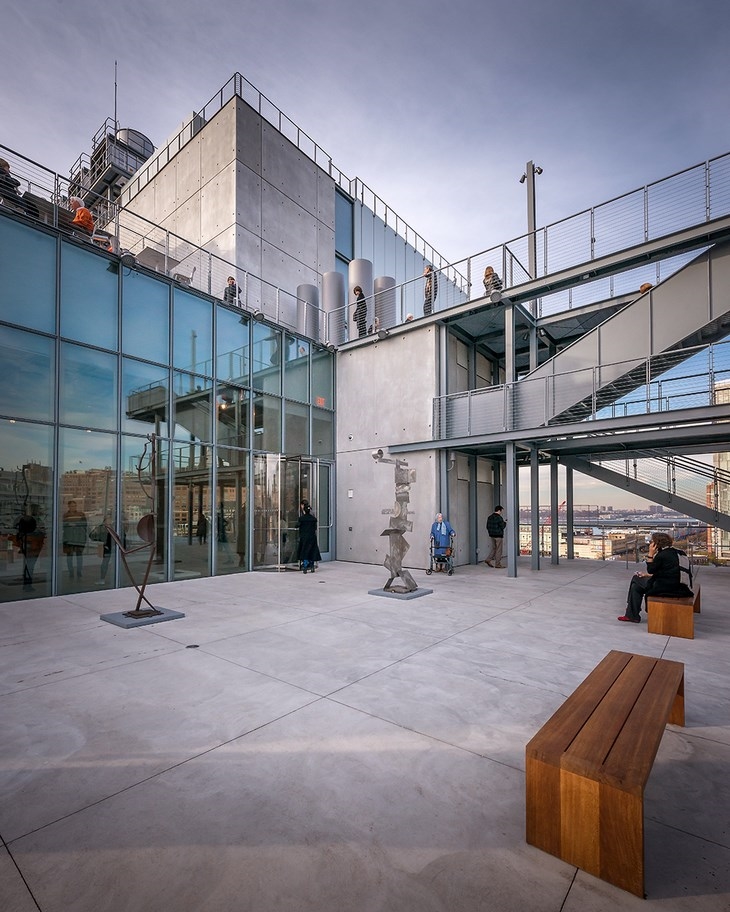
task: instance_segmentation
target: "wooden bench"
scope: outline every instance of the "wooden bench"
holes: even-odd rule
[[[693,587],[694,595],[686,597],[675,597],[656,595],[648,595],[646,599],[648,632],[653,633],[685,638],[694,638],[694,614],[701,611],[700,583],[694,583]]]
[[[684,665],[677,662],[611,650],[526,746],[526,842],[636,895],[644,897],[644,851],[643,792],[667,722],[684,726]]]

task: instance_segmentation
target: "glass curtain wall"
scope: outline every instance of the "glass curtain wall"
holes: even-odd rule
[[[252,319],[245,312],[172,285],[167,278],[124,268],[116,257],[62,237],[51,229],[33,228],[0,213],[0,355],[8,378],[0,393],[0,601],[132,585],[124,563],[139,582],[153,553],[150,581],[193,578],[295,561],[297,508],[302,497],[312,500],[322,487],[320,461],[334,461],[334,371],[332,354],[305,339]],[[151,513],[156,514],[156,535],[151,543],[144,529]],[[150,459],[150,435],[157,441],[154,463]],[[317,510],[329,513],[320,493]],[[116,532],[122,552],[108,531]]]

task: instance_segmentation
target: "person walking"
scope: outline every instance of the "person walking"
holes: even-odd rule
[[[442,513],[439,512],[436,516],[430,532],[430,540],[432,544],[434,558],[440,559],[452,556],[451,552],[452,542],[452,536],[456,535],[455,531],[448,521],[444,518]],[[438,560],[436,568],[439,572],[445,569],[445,560]]]
[[[321,554],[318,546],[317,535],[317,519],[308,503],[305,500],[302,504],[302,511],[297,520],[297,525],[299,533],[298,540],[297,558],[304,573],[309,571],[314,572],[316,563],[321,561]]]
[[[499,569],[503,567],[501,563],[503,548],[504,529],[506,525],[506,521],[502,516],[503,508],[500,504],[494,507],[494,512],[488,517],[486,526],[490,541],[490,550],[484,563],[489,566]]]

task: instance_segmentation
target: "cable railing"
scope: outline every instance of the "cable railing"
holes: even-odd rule
[[[578,422],[591,422],[635,415],[666,415],[674,411],[715,405],[724,401],[730,379],[730,342],[725,341],[707,346],[699,346],[644,359],[635,359],[593,366],[544,377],[528,378],[507,384],[445,395],[433,400],[433,434],[435,440],[446,440],[477,435],[498,434]],[[606,375],[612,378],[609,384],[604,383]]]
[[[141,266],[172,279],[179,290],[197,290],[250,313],[254,319],[267,320],[315,341],[324,341],[326,330],[325,314],[321,309],[280,288],[137,214],[100,197],[97,212],[97,229],[92,237],[74,230],[67,201],[72,194],[70,179],[59,175],[0,144],[1,156],[9,162],[13,176],[21,181],[20,198],[24,205],[19,211],[55,228],[64,229],[80,240],[122,256],[122,265]],[[228,276],[233,276],[238,290],[232,299],[225,298]]]
[[[627,479],[647,484],[671,494],[720,512],[727,500],[727,493],[730,489],[730,473],[716,466],[685,456],[679,456],[659,451],[640,451],[631,458],[609,460],[594,456],[591,461],[621,474]]]

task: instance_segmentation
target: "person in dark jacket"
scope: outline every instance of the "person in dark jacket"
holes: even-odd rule
[[[316,563],[322,560],[317,540],[317,518],[311,511],[311,507],[304,501],[301,513],[297,520],[297,526],[299,531],[297,557],[303,572],[314,572]]]
[[[367,303],[362,289],[359,285],[354,287],[353,292],[356,299],[356,305],[353,316],[353,319],[357,326],[358,331],[358,335],[361,339],[367,335]]]
[[[494,507],[494,512],[487,518],[487,530],[490,540],[490,550],[485,561],[486,565],[500,569],[503,565],[501,564],[503,545],[503,540],[506,523],[502,516],[503,508],[500,504]]]
[[[647,560],[647,573],[636,573],[632,578],[627,596],[626,614],[618,617],[619,621],[639,623],[642,602],[646,595],[664,595],[672,597],[684,597],[692,595],[691,584],[691,572],[687,555],[683,550],[674,548],[672,537],[665,533],[656,532],[651,535]]]

